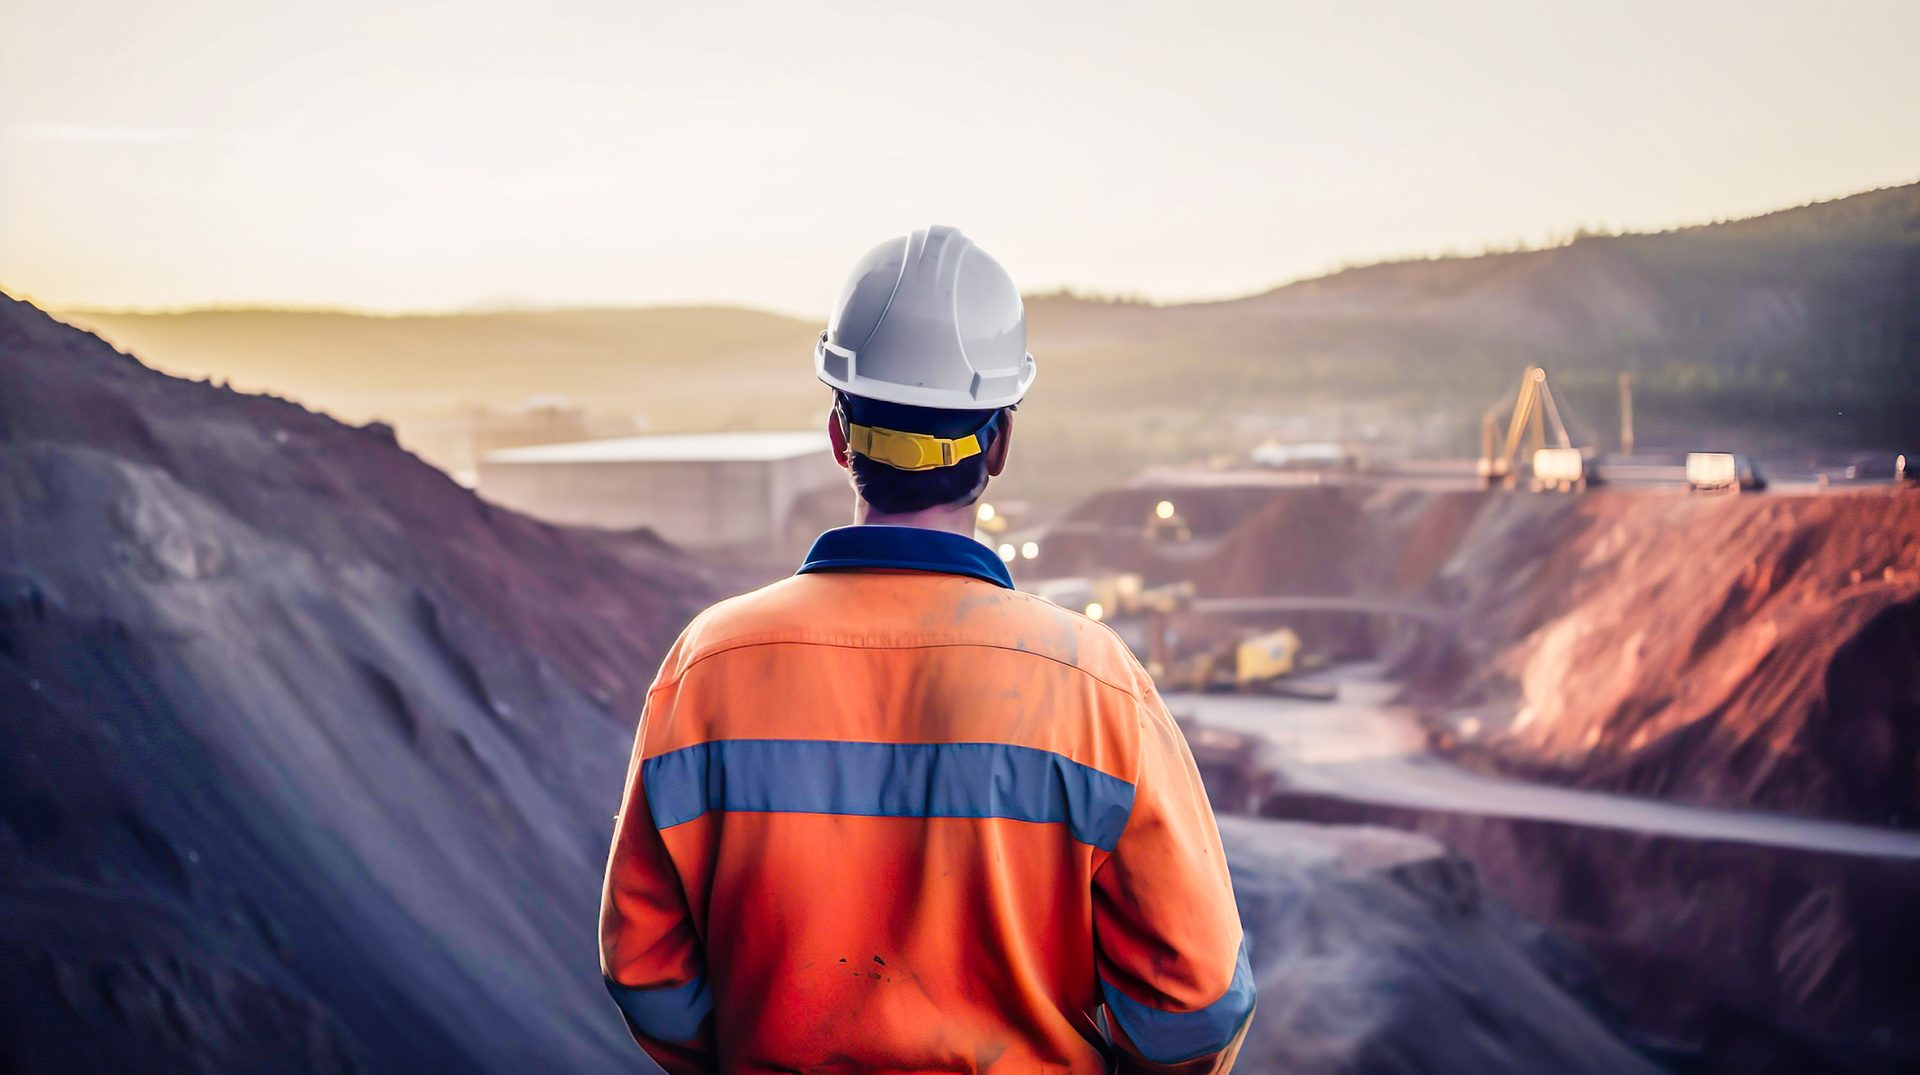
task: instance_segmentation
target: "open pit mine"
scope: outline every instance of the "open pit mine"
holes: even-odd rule
[[[1157,673],[1202,766],[1221,821],[1261,998],[1239,1070],[1300,1072],[1896,1071],[1920,1068],[1920,667],[1920,497],[1903,488],[1766,497],[1602,488],[1577,497],[1355,482],[1142,484],[1094,496],[1021,552],[1016,577],[1080,579]],[[599,984],[592,943],[599,874],[640,702],[662,652],[686,619],[743,577],[646,537],[572,531],[489,504],[400,448],[383,426],[352,428],[287,401],[168,377],[23,303],[0,298],[0,1069],[12,1071],[627,1071],[646,1067]]]
[[[1913,1070],[1920,1055],[1920,745],[1920,490],[1900,483],[1844,490],[1706,496],[1679,488],[1599,488],[1574,497],[1500,489],[1439,489],[1385,479],[1277,483],[1267,474],[1232,482],[1210,473],[1202,483],[1173,475],[1093,497],[1052,530],[1032,571],[1040,575],[1122,580],[1143,597],[1136,617],[1107,617],[1163,665],[1162,688],[1216,784],[1215,809],[1334,824],[1387,826],[1429,835],[1474,864],[1481,885],[1583,951],[1597,991],[1639,1044],[1677,1069],[1718,1071]],[[1286,675],[1264,681],[1220,671],[1277,626],[1293,641]]]

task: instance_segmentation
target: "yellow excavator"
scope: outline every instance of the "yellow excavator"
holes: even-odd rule
[[[1190,580],[1147,587],[1139,574],[1123,573],[1092,578],[1065,578],[1042,584],[1036,592],[1056,603],[1079,609],[1095,620],[1113,621],[1143,617],[1146,621],[1146,667],[1161,689],[1173,691],[1275,691],[1313,698],[1333,697],[1331,686],[1283,685],[1285,680],[1317,662],[1303,654],[1299,633],[1288,627],[1239,634],[1206,651],[1177,659],[1171,657],[1167,617],[1193,609],[1195,586]]]
[[[1211,650],[1172,662],[1150,662],[1149,667],[1162,689],[1189,692],[1222,691],[1254,692],[1268,689],[1302,667],[1301,640],[1297,632],[1285,627],[1232,639]]]
[[[1499,415],[1508,406],[1504,400],[1497,402],[1483,414],[1478,472],[1484,485],[1513,487],[1518,479],[1515,468],[1523,443],[1531,448],[1530,463],[1531,487],[1535,490],[1578,491],[1597,478],[1587,452],[1575,446],[1547,381],[1546,370],[1537,366],[1528,366],[1508,418],[1505,439],[1498,438]],[[1550,431],[1555,443],[1548,444]]]

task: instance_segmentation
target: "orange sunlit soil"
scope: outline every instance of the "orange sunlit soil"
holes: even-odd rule
[[[1290,617],[1313,648],[1335,657],[1384,655],[1412,699],[1433,711],[1438,740],[1464,758],[1559,782],[1731,807],[1749,806],[1883,823],[1913,824],[1920,811],[1914,761],[1920,748],[1920,700],[1912,696],[1920,657],[1920,493],[1888,486],[1829,492],[1690,495],[1679,489],[1599,489],[1577,497],[1351,484],[1289,488],[1123,489],[1098,496],[1077,510],[1043,555],[1042,576],[1138,570],[1151,583],[1190,578],[1200,596],[1367,595],[1445,611],[1445,621],[1422,624],[1316,611]],[[1162,495],[1175,497],[1193,529],[1193,541],[1175,545],[1150,541],[1141,522]],[[1215,616],[1179,621],[1181,648],[1198,650],[1243,628]]]
[[[1430,650],[1417,678],[1429,697],[1449,702],[1486,701],[1511,719],[1493,719],[1473,754],[1586,787],[1637,792],[1704,804],[1748,806],[1912,826],[1920,816],[1915,758],[1920,746],[1920,699],[1913,695],[1920,655],[1920,497],[1907,490],[1880,488],[1847,493],[1696,497],[1602,492],[1543,511],[1490,512],[1441,581],[1460,594],[1465,627],[1443,643],[1461,651],[1437,662]]]

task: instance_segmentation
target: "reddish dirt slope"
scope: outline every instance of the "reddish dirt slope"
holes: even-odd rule
[[[1882,490],[1840,494],[1715,497],[1601,491],[1578,499],[1512,497],[1490,505],[1436,585],[1462,612],[1461,628],[1414,650],[1401,666],[1415,676],[1419,696],[1451,706],[1474,705],[1485,726],[1469,742],[1468,754],[1578,785],[1724,806],[1750,806],[1911,826],[1920,813],[1920,494]]]
[[[1920,817],[1920,494],[1888,488],[1800,495],[1691,496],[1675,491],[1598,490],[1580,497],[1437,491],[1362,485],[1195,488],[1168,485],[1115,490],[1089,500],[1046,540],[1036,577],[1137,570],[1150,582],[1192,579],[1200,596],[1327,595],[1406,600],[1453,609],[1458,618],[1440,625],[1408,624],[1390,650],[1414,700],[1451,715],[1438,720],[1466,757],[1563,783],[1716,805],[1751,806],[1907,826]],[[1341,657],[1365,656],[1384,639],[1384,621],[1345,613],[1302,612],[1286,617],[1317,648]],[[1155,501],[1172,498],[1193,529],[1189,543],[1150,541],[1144,524]],[[1239,629],[1232,621],[1197,617],[1178,624],[1183,647],[1204,646]]]

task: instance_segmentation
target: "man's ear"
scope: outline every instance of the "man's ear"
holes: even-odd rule
[[[843,426],[840,413],[836,407],[828,411],[827,426],[835,462],[843,469],[850,469],[847,434]]]
[[[1002,414],[998,431],[986,453],[986,466],[989,477],[998,477],[1004,469],[1010,449],[1013,433],[1013,412],[1009,410]]]

